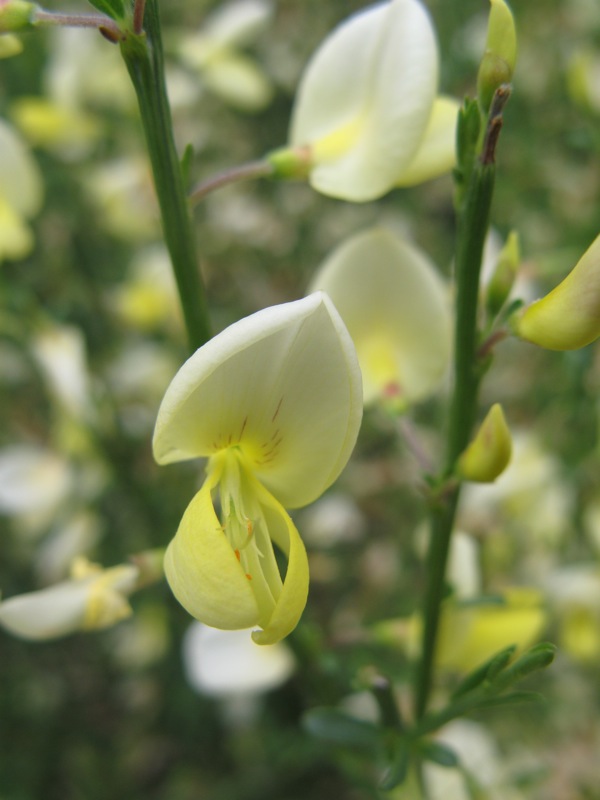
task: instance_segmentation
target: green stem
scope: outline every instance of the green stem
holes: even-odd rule
[[[145,8],[144,33],[137,35],[129,31],[121,45],[121,51],[136,92],[162,218],[164,237],[172,262],[191,349],[195,350],[211,338],[205,292],[199,270],[195,236],[179,160],[174,141],[171,116],[165,85],[163,56],[157,0],[148,0]]]
[[[484,243],[488,228],[495,170],[493,159],[486,159],[486,164],[479,160],[473,168],[459,217],[455,260],[456,282],[456,309],[454,355],[454,380],[449,417],[444,478],[451,476],[456,459],[467,446],[476,415],[480,370],[477,356],[479,279]],[[425,598],[421,661],[416,679],[416,715],[419,719],[424,715],[430,694],[441,605],[445,594],[444,581],[452,531],[460,493],[460,483],[451,486],[442,500],[432,511],[431,534],[426,564],[428,583]]]

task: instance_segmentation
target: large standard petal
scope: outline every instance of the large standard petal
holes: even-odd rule
[[[325,262],[313,280],[312,289],[320,289],[330,296],[348,328],[356,347],[363,376],[364,402],[368,403],[391,395],[403,402],[409,403],[422,399],[438,386],[447,369],[451,347],[451,321],[446,287],[434,266],[422,252],[385,229],[375,228],[353,236],[336,249]]]
[[[355,350],[347,331],[332,303],[323,293],[318,292],[298,301],[265,309],[232,325],[197,351],[182,367],[168,388],[158,413],[153,445],[156,460],[162,464],[214,454],[233,445],[238,445],[257,478],[287,507],[298,507],[314,500],[336,479],[349,458],[357,437],[362,415],[361,377]]]
[[[359,202],[375,199],[391,189],[410,163],[418,149],[426,129],[437,90],[438,58],[434,32],[427,12],[417,0],[392,0],[372,7],[343,23],[326,39],[309,64],[300,84],[291,124],[290,141],[292,146],[311,146],[314,164],[310,177],[311,185],[325,194]]]
[[[212,483],[207,481],[190,503],[184,514],[176,534],[166,550],[164,564],[167,580],[176,598],[192,616],[210,626],[228,630],[247,628],[258,624],[259,610],[250,582],[224,533],[221,523],[216,515],[211,497]]]

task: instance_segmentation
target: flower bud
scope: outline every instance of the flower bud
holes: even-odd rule
[[[507,238],[505,243],[498,256],[492,277],[487,287],[486,294],[486,307],[491,318],[495,317],[500,311],[509,296],[515,280],[520,260],[519,238],[516,231],[512,231]]]
[[[503,472],[510,460],[512,452],[512,442],[510,433],[500,404],[494,404],[483,421],[475,437],[459,458],[457,464],[457,473],[464,479],[476,482],[492,482]]]
[[[34,12],[38,7],[36,4],[19,0],[0,0],[0,33],[7,33],[25,29],[32,26],[32,17]]]
[[[489,109],[494,93],[501,85],[511,81],[515,66],[517,49],[515,25],[511,10],[505,0],[490,0],[491,4],[485,51],[480,65],[477,82],[479,102],[486,114]]]
[[[300,179],[305,180],[309,174],[312,167],[311,157],[309,148],[305,147],[285,147],[273,151],[265,157],[273,169],[273,177],[283,179]]]
[[[600,335],[600,234],[564,280],[547,295],[519,311],[511,319],[511,326],[515,335],[544,348],[561,351],[579,349],[596,340]]]

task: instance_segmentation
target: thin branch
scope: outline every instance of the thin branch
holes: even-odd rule
[[[89,28],[94,28],[100,31],[106,31],[117,41],[123,40],[123,34],[117,24],[112,19],[105,15],[99,14],[78,14],[58,13],[50,12],[41,8],[37,8],[32,15],[32,23],[36,25],[45,26],[55,26]]]
[[[209,194],[222,187],[243,181],[264,177],[268,177],[273,175],[275,170],[273,166],[270,162],[261,160],[235,167],[218,174],[200,183],[193,188],[189,196],[189,201],[192,206],[196,205]]]

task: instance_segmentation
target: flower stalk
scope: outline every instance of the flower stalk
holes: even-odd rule
[[[209,340],[211,335],[204,287],[199,270],[196,241],[181,168],[175,145],[170,111],[165,82],[162,45],[157,0],[147,0],[146,4],[138,4],[135,8],[143,11],[143,33],[128,32],[120,44],[121,52],[136,92],[162,219],[165,240],[172,262],[191,349],[195,350]],[[141,26],[138,12],[137,27]]]

